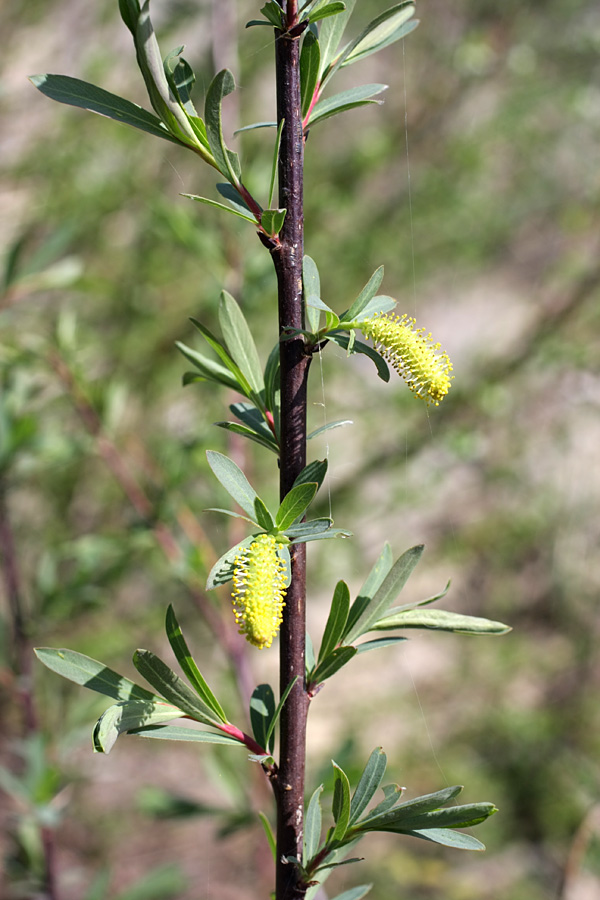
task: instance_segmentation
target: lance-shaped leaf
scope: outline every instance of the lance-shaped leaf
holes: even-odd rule
[[[471,835],[449,829],[434,829],[432,828],[420,831],[405,832],[405,834],[428,841],[434,842],[441,845],[462,850],[483,851],[486,849],[483,843]]]
[[[358,653],[363,653],[375,649],[379,649],[406,641],[408,639],[401,637],[386,637],[384,638],[376,639],[358,644],[356,648]]]
[[[227,723],[227,718],[219,702],[202,675],[190,652],[171,604],[169,604],[166,616],[166,631],[169,642],[180,665],[192,685],[204,702],[222,722]]]
[[[424,795],[398,805],[385,812],[376,809],[367,814],[358,824],[357,829],[368,826],[370,830],[372,824],[385,825],[399,821],[403,816],[406,818],[415,817],[424,813],[436,810],[456,797],[464,788],[459,785],[454,785],[430,794]]]
[[[356,0],[344,0],[346,8],[346,10],[338,15],[324,21],[320,27],[319,40],[321,50],[320,73],[320,78],[324,73],[336,56],[338,47],[348,20],[353,10]]]
[[[250,214],[247,214],[237,208],[229,207],[214,200],[197,195],[182,193],[181,196],[213,207],[234,215],[255,225],[257,224],[255,217]]]
[[[332,422],[326,424],[314,430],[307,435],[307,440],[310,440],[319,435],[325,432],[333,429],[350,425],[354,424],[353,420],[344,419],[346,420],[339,420]]]
[[[391,569],[393,564],[393,554],[390,546],[386,541],[380,555],[371,570],[360,590],[350,610],[345,631],[344,637],[353,629],[358,620],[369,604]]]
[[[296,676],[287,686],[281,696],[278,704],[268,725],[266,736],[267,748],[271,753],[274,745],[274,731],[281,714],[283,708],[291,691],[298,680],[298,676]]]
[[[226,69],[219,72],[212,81],[206,94],[205,107],[205,118],[207,135],[211,150],[220,172],[237,187],[240,183],[241,171],[238,156],[227,148],[224,140],[222,124],[222,100],[235,89],[235,83],[232,73]]]
[[[206,454],[209,465],[217,479],[235,501],[252,520],[255,515],[255,501],[258,496],[246,478],[242,471],[233,460],[216,451],[208,450]]]
[[[133,659],[134,664],[140,673],[167,701],[177,707],[190,717],[204,724],[219,727],[221,723],[220,717],[216,716],[213,710],[194,692],[187,685],[184,681],[157,656],[149,650],[138,649],[134,654]]]
[[[262,369],[255,343],[245,318],[239,306],[235,300],[227,291],[223,291],[220,298],[218,313],[220,326],[227,349],[232,358],[244,376],[257,398],[264,390],[264,382]]]
[[[200,332],[209,345],[214,351],[224,364],[230,371],[238,383],[238,390],[243,394],[249,398],[253,398],[252,388],[243,374],[222,343],[204,326],[196,319],[190,318],[191,322]]]
[[[371,883],[366,885],[361,885],[343,892],[343,893],[337,895],[331,900],[362,900],[370,891],[373,885]]]
[[[250,701],[250,717],[254,738],[259,745],[266,750],[268,749],[268,741],[267,734],[274,715],[276,706],[273,690],[269,684],[260,684],[255,688]]]
[[[324,517],[297,523],[285,530],[285,535],[293,542],[301,542],[315,535],[323,535],[331,529],[332,519]]]
[[[250,404],[244,402],[231,404],[229,408],[234,415],[248,428],[255,432],[257,436],[270,443],[277,448],[277,444],[272,431],[269,427],[261,410]]]
[[[386,755],[381,747],[374,749],[369,758],[353,794],[351,801],[350,815],[348,824],[352,825],[357,822],[379,787],[386,769],[387,761]]]
[[[306,812],[304,826],[304,843],[303,862],[305,867],[317,853],[319,846],[322,827],[322,814],[320,800],[321,793],[323,792],[323,785],[320,785],[313,794],[308,805]]]
[[[240,435],[253,441],[279,455],[279,447],[272,436],[268,438],[257,432],[253,429],[238,423],[227,421],[220,421],[212,423],[216,426]]]
[[[135,734],[142,737],[176,741],[208,743],[241,747],[246,747],[243,743],[228,735],[220,732],[211,732],[179,726],[168,725],[164,726],[149,726],[139,729],[130,731],[130,733]]]
[[[204,380],[223,385],[235,391],[241,392],[241,386],[228,369],[216,362],[180,342],[176,342],[176,346],[180,351],[200,372],[200,376],[195,375],[195,380]]]
[[[381,105],[383,101],[372,99],[387,89],[387,84],[369,84],[349,89],[319,101],[313,108],[307,124],[311,127],[321,121],[343,112],[366,105],[373,104]]]
[[[418,629],[436,630],[461,634],[501,635],[511,631],[511,627],[499,622],[473,616],[465,615],[438,609],[432,610],[413,609],[383,617],[369,629],[373,631],[410,628]]]
[[[315,90],[317,85],[320,65],[320,51],[318,39],[312,31],[308,31],[304,38],[300,58],[300,70],[301,92],[302,103],[301,112],[303,118],[306,116],[310,108]]]
[[[261,8],[261,12],[269,22],[273,26],[282,30],[285,30],[285,19],[284,19],[281,6],[274,0],[270,0]]]
[[[417,545],[407,551],[397,560],[372,598],[361,613],[356,622],[345,635],[345,643],[352,643],[363,634],[371,629],[372,625],[379,620],[394,601],[402,589],[420,559],[424,549],[423,545]]]
[[[397,810],[393,810],[370,823],[369,830],[385,831],[399,833],[410,831],[419,831],[434,828],[467,828],[476,826],[495,813],[497,809],[493,804],[485,802],[461,805],[448,808],[434,810],[416,815],[405,814]],[[398,815],[394,818],[396,811]]]
[[[348,616],[350,601],[350,593],[347,584],[340,579],[335,588],[330,611],[326,624],[320,649],[318,658],[320,662],[328,656],[342,640]]]
[[[316,494],[318,489],[317,483],[313,482],[310,482],[297,485],[290,490],[284,498],[277,512],[275,522],[277,529],[282,532],[291,527],[296,520],[302,517]]]
[[[331,841],[342,841],[346,833],[349,825],[351,804],[349,780],[345,772],[333,761],[334,775],[334,785],[332,809],[335,825],[330,838]]]
[[[182,46],[171,51],[165,58],[164,65],[165,74],[171,90],[181,103],[188,117],[198,117],[197,112],[191,98],[191,93],[195,80],[195,74],[187,61],[180,56],[184,48]]]
[[[257,534],[252,534],[226,551],[213,566],[208,576],[206,586],[206,590],[211,590],[223,585],[232,580],[233,576],[235,558],[242,548],[248,548],[256,538]]]
[[[329,678],[350,661],[357,652],[355,647],[347,646],[343,646],[335,649],[326,657],[322,660],[310,675],[308,679],[311,686],[315,686],[323,682]]]
[[[375,364],[379,378],[387,383],[390,379],[390,374],[388,366],[384,359],[378,352],[368,345],[361,341],[355,340],[351,348],[351,352],[364,354],[370,358]],[[348,334],[337,332],[327,333],[327,339],[348,350],[350,341]]]
[[[215,184],[217,191],[226,199],[230,202],[232,206],[240,212],[252,217],[253,220],[256,221],[255,217],[247,204],[237,189],[229,182]]]
[[[38,658],[45,666],[68,680],[119,701],[138,700],[146,702],[165,702],[161,698],[123,676],[96,660],[75,651],[65,649],[43,648],[36,648],[34,652]]]
[[[418,20],[409,21],[413,16],[415,9],[415,3],[408,1],[396,5],[383,13],[371,22],[362,33],[343,53],[340,66],[347,66],[368,56],[386,47],[410,34],[419,24]]]
[[[352,305],[340,318],[342,322],[351,322],[356,320],[370,301],[375,297],[384,277],[384,267],[380,266],[373,274]]]
[[[338,15],[346,10],[346,3],[341,0],[333,0],[333,2],[327,3],[325,5],[317,4],[309,15],[308,19],[311,23],[316,22],[329,17]]]
[[[133,127],[150,134],[180,145],[184,142],[171,134],[159,118],[138,105],[94,85],[70,76],[48,74],[32,75],[29,79],[39,91],[51,99],[64,104],[84,109]]]
[[[313,259],[305,254],[303,261],[303,288],[305,304],[307,323],[310,330],[314,333],[318,332],[320,320],[320,309],[313,304],[308,302],[309,298],[320,297],[320,279],[318,269]]]
[[[294,481],[293,487],[305,483],[316,482],[320,489],[326,474],[328,464],[326,459],[324,460],[316,460],[308,464],[300,473]]]
[[[303,543],[321,540],[325,540],[351,537],[353,533],[345,529],[333,528],[328,528],[308,533],[299,533],[292,539],[292,543]],[[287,537],[291,529],[289,529],[285,532]],[[298,527],[295,525],[294,530]]]
[[[371,810],[369,815],[375,817],[393,808],[401,797],[404,789],[395,784],[389,784],[383,786],[382,790],[385,798]]]
[[[94,751],[108,754],[121,733],[127,732],[133,728],[139,728],[150,725],[157,725],[177,718],[181,718],[184,714],[181,710],[162,701],[129,700],[120,702],[108,708],[98,721],[93,732],[93,739]]]

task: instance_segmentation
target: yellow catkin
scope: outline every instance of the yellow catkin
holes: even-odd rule
[[[261,649],[270,647],[282,621],[282,612],[284,607],[286,566],[284,562],[277,554],[277,544],[273,536],[264,534],[257,537],[248,548],[241,548],[235,558],[234,567],[232,600],[235,618],[240,634],[244,634],[249,642]]]
[[[452,377],[452,364],[446,352],[438,353],[441,345],[433,342],[431,333],[425,333],[425,328],[415,328],[416,320],[407,316],[387,315],[381,314],[362,321],[358,326],[365,335],[373,340],[376,348],[382,356],[398,373],[406,382],[411,391],[418,397],[433,405],[438,406],[450,389]]]

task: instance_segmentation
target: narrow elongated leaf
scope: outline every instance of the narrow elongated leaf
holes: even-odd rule
[[[239,212],[252,217],[255,222],[255,218],[252,212],[241,195],[231,183],[226,182],[224,183],[217,183],[216,188],[219,193],[233,205]]]
[[[355,44],[354,48],[344,59],[340,67],[345,67],[365,58],[373,53],[377,52],[407,36],[418,27],[419,20],[407,21],[414,14],[414,3],[410,12],[408,5],[404,10],[400,9],[396,16],[389,19],[371,31],[367,37]]]
[[[30,80],[38,90],[46,96],[58,102],[75,107],[82,108],[130,126],[173,143],[181,145],[183,141],[171,134],[159,118],[136,104],[84,81],[69,76],[48,74],[30,75]]]
[[[502,623],[482,618],[435,609],[429,610],[414,609],[389,616],[384,616],[373,625],[370,630],[386,630],[404,628],[435,630],[464,634],[502,635],[510,631],[511,627]]]
[[[318,79],[320,64],[320,51],[318,39],[314,33],[309,30],[305,35],[302,46],[300,58],[300,70],[301,92],[302,103],[301,110],[303,119],[310,109]]]
[[[269,723],[267,730],[266,738],[268,749],[272,752],[274,741],[274,731],[281,714],[284,705],[291,691],[298,680],[298,676],[296,676],[287,686],[280,698],[278,705]]]
[[[311,685],[316,685],[321,683],[341,669],[344,665],[348,663],[356,653],[356,648],[347,646],[343,646],[335,649],[322,661],[312,673],[310,679]]]
[[[241,392],[240,385],[228,369],[180,342],[176,342],[176,346],[180,351],[199,371],[205,380],[224,385],[235,391]]]
[[[245,318],[239,306],[235,300],[227,291],[223,291],[220,298],[218,312],[219,322],[226,346],[232,358],[243,374],[254,393],[258,395],[265,390],[262,369],[255,343]]]
[[[412,610],[424,606],[429,605],[444,597],[448,592],[451,582],[449,579],[444,589],[440,592],[423,600],[413,601],[407,604],[394,607],[386,612],[385,617],[387,618],[404,612],[407,610]]]
[[[328,465],[327,460],[315,460],[307,465],[300,473],[295,480],[293,486],[294,487],[300,484],[316,482],[320,489],[326,474]]]
[[[323,785],[320,785],[313,794],[308,805],[305,817],[304,830],[304,844],[303,863],[306,867],[310,861],[317,853],[319,846],[322,827],[322,814],[320,800],[320,796],[323,791]]]
[[[350,604],[350,594],[348,586],[344,581],[340,580],[337,584],[334,591],[330,612],[326,624],[320,649],[318,658],[319,662],[326,658],[335,648],[342,639],[348,615]]]
[[[273,128],[277,127],[277,121],[262,121],[264,122],[253,123],[249,125],[241,127],[234,132],[234,136],[246,131],[255,130],[261,128]]]
[[[353,420],[344,419],[346,420],[339,420],[332,422],[326,424],[318,428],[311,432],[307,436],[307,440],[310,440],[319,435],[325,432],[330,430],[348,425],[354,424]]]
[[[226,551],[213,566],[208,576],[206,586],[206,590],[211,590],[223,585],[232,580],[233,576],[235,558],[242,548],[248,548],[256,538],[257,534],[254,534],[247,537],[243,540]]]
[[[177,718],[181,718],[184,714],[181,710],[164,702],[154,701],[132,700],[120,702],[108,708],[98,721],[94,729],[93,736],[94,751],[108,754],[114,745],[119,735],[132,729],[166,722]]]
[[[149,702],[164,702],[161,697],[136,684],[98,661],[75,651],[65,649],[43,648],[36,648],[34,652],[38,658],[45,666],[68,680],[119,701],[137,700]]]
[[[337,15],[346,10],[346,4],[340,0],[334,0],[334,1],[318,8],[315,12],[309,15],[309,21],[313,23],[329,17]]]
[[[398,559],[369,603],[362,612],[355,624],[345,636],[345,641],[350,644],[363,634],[371,629],[373,624],[379,620],[394,601],[403,588],[422,555],[424,549],[423,545],[417,545],[407,551]]]
[[[269,0],[260,10],[265,17],[274,27],[285,30],[285,21],[282,14],[281,6],[274,0]]]
[[[346,8],[346,10],[338,15],[325,20],[320,27],[319,40],[321,51],[321,60],[319,77],[321,78],[327,68],[335,57],[345,28],[355,4],[355,0],[344,0]]]
[[[454,785],[430,794],[424,795],[400,804],[385,812],[374,810],[362,819],[358,827],[368,826],[367,830],[371,830],[371,825],[383,826],[401,821],[403,817],[409,819],[430,811],[437,810],[460,794],[463,789],[461,785]]]
[[[334,65],[328,74],[329,78],[341,66],[355,61],[360,56],[365,56],[385,46],[385,42],[402,29],[405,22],[409,20],[414,13],[415,5],[411,0],[402,0],[404,1],[386,10],[369,23],[357,38],[349,44],[335,61]]]
[[[371,103],[382,104],[381,100],[372,99],[387,89],[388,85],[375,83],[352,88],[319,101],[314,107],[310,115],[308,124],[312,127],[318,122],[347,110]]]
[[[470,835],[448,829],[427,829],[427,830],[407,832],[408,835],[430,841],[456,849],[480,851],[485,851],[485,845],[475,838]]]
[[[397,819],[389,822],[380,828],[381,820],[376,820],[379,824],[375,830],[382,830],[398,832],[421,830],[432,828],[463,828],[472,827],[484,821],[498,811],[492,803],[479,803],[434,810],[414,816],[406,815],[399,815]],[[392,811],[386,815],[391,817],[394,811]]]
[[[381,553],[370,572],[361,588],[357,597],[350,610],[344,637],[351,631],[390,571],[393,564],[393,555],[390,545],[386,541]]]
[[[184,48],[181,46],[175,50],[171,51],[164,60],[164,67],[167,80],[172,91],[179,100],[188,116],[192,116],[198,118],[197,112],[191,99],[191,92],[196,79],[194,73],[188,62],[180,56]]]
[[[255,688],[250,701],[250,718],[252,727],[253,735],[257,743],[266,751],[268,750],[268,730],[275,713],[275,699],[273,691],[269,684],[260,684]]]
[[[375,364],[379,378],[387,383],[390,379],[390,374],[388,366],[384,359],[378,352],[368,345],[361,341],[355,339],[352,349],[352,353],[360,353],[369,357]],[[344,333],[338,333],[334,332],[327,334],[327,338],[345,349],[349,348],[349,336]]]
[[[351,800],[350,814],[348,825],[356,823],[379,787],[387,766],[387,757],[382,748],[380,747],[374,749],[369,758],[357,785]]]
[[[314,333],[318,332],[320,320],[320,313],[318,307],[309,302],[309,298],[320,297],[320,281],[318,269],[315,262],[311,257],[305,255],[303,259],[303,288],[308,328]]]
[[[342,322],[351,322],[356,320],[366,306],[375,296],[382,282],[384,275],[384,267],[380,266],[373,274],[351,307],[340,317]]]
[[[209,345],[229,370],[238,383],[238,390],[247,397],[251,398],[253,393],[250,385],[247,380],[222,343],[204,326],[199,321],[194,318],[190,318],[191,322],[200,332]]]
[[[258,496],[246,478],[242,471],[233,460],[216,451],[208,450],[206,454],[209,465],[217,479],[235,501],[246,513],[252,520],[255,515],[255,501]]]
[[[276,861],[277,855],[276,840],[269,821],[266,815],[260,811],[257,813],[263,827],[272,856],[274,862]]]
[[[331,900],[362,900],[370,891],[373,885],[371,883],[366,885],[361,885],[343,892],[343,893],[337,895]]]
[[[306,510],[316,495],[318,488],[317,482],[312,482],[295,485],[287,494],[284,498],[277,512],[276,516],[275,523],[279,531],[284,531],[292,526],[295,521],[303,516]]]
[[[247,438],[255,442],[279,455],[279,447],[272,437],[268,438],[258,434],[252,429],[238,423],[226,421],[213,422],[214,425]]]
[[[388,784],[383,787],[384,799],[370,811],[369,816],[376,816],[385,812],[386,812],[396,805],[397,801],[401,798],[404,788],[400,788],[397,784]]]
[[[371,317],[389,312],[395,308],[398,302],[392,297],[385,295],[379,295],[375,297],[366,305],[361,314],[361,319],[363,320]]]
[[[335,823],[335,827],[331,836],[332,841],[339,841],[343,840],[349,825],[351,801],[350,800],[350,787],[348,778],[345,772],[333,761],[334,775],[334,786],[332,810]]]
[[[398,637],[387,637],[384,638],[368,641],[357,645],[357,653],[363,653],[374,649],[378,649],[397,644],[407,640],[406,638]]]
[[[285,123],[285,119],[281,119],[278,126],[277,134],[274,149],[270,181],[267,207],[271,209],[273,201],[275,186],[275,181],[277,174],[278,168],[280,147],[282,134]]]
[[[223,175],[235,185],[239,185],[241,176],[239,160],[236,154],[229,150],[226,146],[223,134],[221,108],[223,99],[235,89],[235,83],[232,73],[225,68],[217,74],[210,85],[206,95],[205,106],[205,118],[207,135],[211,150],[219,169]]]
[[[297,523],[285,530],[286,536],[293,541],[303,537],[308,537],[312,535],[321,534],[327,532],[331,527],[333,521],[329,518],[320,518]]]
[[[247,214],[239,209],[231,207],[208,198],[197,195],[182,193],[181,196],[185,198],[193,200],[229,213],[244,220],[256,225],[256,218],[250,214]]]
[[[158,657],[150,651],[139,649],[134,653],[133,662],[140,674],[170,703],[182,710],[185,714],[202,723],[218,727],[220,723],[219,719],[206,703],[188,687],[184,681]]]
[[[299,535],[292,540],[292,543],[303,543],[319,540],[333,539],[338,537],[343,538],[351,537],[353,533],[345,529],[333,528],[329,528],[325,530],[309,534]]]
[[[257,497],[255,501],[255,518],[260,527],[269,532],[273,529],[275,524],[272,515],[260,497]]]
[[[171,604],[169,604],[166,616],[166,631],[169,642],[180,665],[192,685],[206,705],[211,709],[222,722],[227,723],[227,718],[219,702],[202,675],[190,652]]]
[[[244,402],[231,404],[229,408],[234,415],[241,420],[243,424],[250,428],[263,438],[275,444],[273,433],[266,422],[263,413],[253,405]]]
[[[245,746],[244,744],[230,736],[221,732],[211,732],[179,726],[167,726],[151,726],[136,730],[132,730],[130,733],[136,734],[142,737],[176,741],[209,743],[241,747]]]

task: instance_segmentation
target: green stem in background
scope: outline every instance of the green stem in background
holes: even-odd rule
[[[305,544],[291,547],[291,583],[287,595],[280,635],[280,694],[294,678],[298,679],[282,711],[280,727],[280,755],[277,785],[277,827],[276,900],[295,900],[304,896],[305,890],[298,882],[297,869],[283,861],[287,856],[302,857],[306,723],[309,700],[305,687],[305,625],[306,561]],[[278,283],[279,328],[303,329],[304,325],[302,287],[303,229],[303,159],[304,153],[300,94],[299,41],[276,30],[275,54],[276,58],[277,122],[285,121],[282,132],[279,161],[279,207],[288,209],[278,245],[271,250]],[[306,355],[304,341],[300,338],[280,343],[281,384],[281,426],[280,495],[283,500],[306,463],[307,382],[310,356]],[[298,5],[291,0],[287,5],[287,29],[294,25]]]

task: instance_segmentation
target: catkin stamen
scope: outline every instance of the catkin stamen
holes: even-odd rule
[[[261,649],[270,647],[282,621],[285,593],[285,562],[277,555],[277,543],[272,535],[259,535],[248,548],[241,548],[234,561],[233,589],[232,596],[234,614],[240,634],[244,634],[249,642]]]

